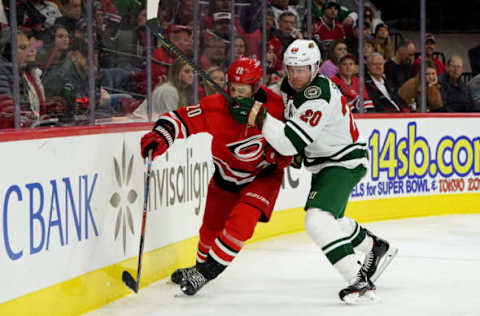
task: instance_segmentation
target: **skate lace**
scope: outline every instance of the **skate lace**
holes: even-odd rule
[[[355,289],[359,289],[364,287],[368,285],[368,282],[364,273],[363,274],[361,269],[357,274],[355,281],[351,286],[351,287]]]
[[[370,269],[374,261],[375,257],[375,256],[372,249],[366,256],[366,257],[363,264],[361,268],[363,271],[368,272]]]
[[[194,265],[193,267],[189,267],[182,270],[182,275],[185,279],[186,278],[192,274],[196,271],[196,267]]]
[[[190,275],[189,281],[191,284],[195,289],[200,287],[206,283],[207,281],[207,279],[200,273],[194,273]]]

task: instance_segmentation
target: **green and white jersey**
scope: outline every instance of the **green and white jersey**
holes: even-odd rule
[[[285,135],[295,147],[298,152],[304,156],[304,163],[309,171],[316,173],[324,168],[332,166],[340,166],[352,169],[360,165],[367,167],[368,161],[367,143],[359,141],[359,132],[345,99],[335,84],[323,75],[319,75],[302,91],[297,93],[289,84],[286,77],[282,83],[281,90],[285,108],[285,115],[286,123],[284,131]]]

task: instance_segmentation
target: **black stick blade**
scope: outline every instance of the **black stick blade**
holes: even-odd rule
[[[128,288],[129,288],[136,293],[138,293],[137,284],[136,282],[132,276],[128,271],[124,270],[122,274],[122,280]]]

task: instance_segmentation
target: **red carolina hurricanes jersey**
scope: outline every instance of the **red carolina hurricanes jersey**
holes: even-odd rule
[[[185,138],[193,134],[205,132],[212,135],[212,155],[215,168],[214,180],[220,187],[235,192],[254,180],[257,175],[270,165],[265,159],[264,153],[267,143],[257,126],[246,128],[246,124],[241,124],[233,119],[228,108],[228,102],[221,94],[214,94],[201,99],[200,104],[185,106],[161,116],[157,124],[164,119],[170,126],[174,126],[175,138]],[[269,114],[283,121],[283,105],[281,97],[262,85],[255,97],[267,107]]]

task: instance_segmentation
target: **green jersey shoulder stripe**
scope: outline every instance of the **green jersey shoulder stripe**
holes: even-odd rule
[[[306,102],[312,100],[318,99],[322,99],[329,103],[331,98],[330,85],[329,80],[321,75],[317,75],[317,77],[302,91],[296,94],[293,102],[295,107],[298,108],[302,106]]]

